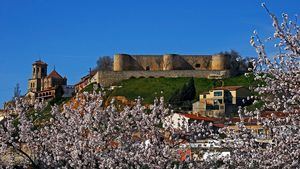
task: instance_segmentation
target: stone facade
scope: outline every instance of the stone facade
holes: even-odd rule
[[[67,79],[66,77],[62,77],[59,73],[54,70],[48,75],[47,74],[47,64],[40,60],[39,60],[32,64],[32,75],[31,79],[28,80],[28,91],[27,96],[32,98],[35,99],[50,99],[55,97],[62,96],[63,92],[63,86],[67,85]]]
[[[157,71],[166,70],[223,70],[230,69],[230,56],[221,54],[213,55],[179,55],[175,54],[155,55],[137,55],[119,54],[114,55],[114,71],[143,70]]]
[[[141,70],[139,71],[100,71],[99,70],[97,79],[98,78],[97,82],[105,86],[107,86],[115,84],[123,80],[125,80],[131,78],[150,78],[169,77],[173,78],[180,77],[188,77],[203,78],[207,78],[212,74],[217,74],[223,77],[223,78],[230,77],[231,74],[229,70],[218,71],[212,70],[178,70],[162,71],[164,70],[158,71],[147,71]]]
[[[170,77],[184,77],[207,78],[213,78],[217,79],[226,78],[232,76],[241,72],[240,70],[233,66],[235,64],[231,64],[232,60],[230,55],[216,54],[218,55],[179,55],[175,54],[155,55],[137,55],[119,54],[114,55],[113,71],[98,71],[97,78],[97,82],[105,86],[113,85],[123,80],[131,78],[136,78],[143,77],[147,78]]]
[[[250,91],[246,88],[241,86],[225,86],[221,87],[217,87],[213,89],[208,92],[199,95],[199,101],[194,103],[193,106],[193,113],[197,115],[211,117],[220,117],[229,116],[233,113],[238,111],[238,106],[243,106],[248,105],[252,102],[249,100],[247,100],[247,97],[251,95]]]

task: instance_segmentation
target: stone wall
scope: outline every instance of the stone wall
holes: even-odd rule
[[[137,55],[119,54],[115,54],[114,57],[114,71],[118,71],[141,70],[149,70],[153,71],[164,70],[222,70],[231,69],[228,66],[228,56],[223,55],[219,54],[215,55],[180,55],[176,54],[154,55]]]
[[[183,58],[191,65],[192,65],[195,70],[212,70],[212,57],[214,56],[208,55],[182,55]]]
[[[98,74],[98,78],[97,82],[105,86],[108,86],[116,84],[121,81],[124,80],[131,78],[139,78],[143,77],[148,78],[171,77],[175,78],[178,77],[187,77],[204,78],[208,78],[208,76],[212,74],[215,75],[223,75],[224,78],[232,76],[229,70],[218,71],[210,70],[169,70],[171,71],[166,70],[162,70],[160,71],[99,71]]]
[[[163,59],[162,55],[132,55],[132,56],[136,61],[139,65],[143,67],[143,70],[162,70],[163,68]]]

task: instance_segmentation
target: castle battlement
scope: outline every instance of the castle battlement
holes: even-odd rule
[[[148,78],[173,77],[171,78],[182,77],[209,78],[219,79],[230,77],[242,72],[238,67],[234,66],[231,56],[227,54],[205,55],[181,55],[175,54],[153,55],[138,55],[120,54],[114,55],[113,71],[105,71],[99,70],[96,75],[97,82],[105,86],[113,85],[123,80],[131,78],[139,78],[143,77]]]
[[[183,55],[175,54],[153,55],[139,55],[119,54],[115,54],[114,57],[114,62],[113,69],[114,71],[143,70],[155,71],[168,70],[226,70],[231,68],[229,63],[230,59],[228,55],[219,54],[213,55]]]

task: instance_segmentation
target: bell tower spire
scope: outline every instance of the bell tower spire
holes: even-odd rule
[[[48,65],[39,59],[39,60],[32,64],[32,76],[30,80],[29,78],[28,87],[28,91],[36,92],[41,90],[41,85],[43,78],[47,76],[47,67]]]

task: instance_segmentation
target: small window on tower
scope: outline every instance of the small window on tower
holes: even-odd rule
[[[200,64],[198,62],[195,66],[196,68],[200,68]]]
[[[146,70],[150,70],[150,66],[146,66]]]
[[[33,68],[33,73],[35,73],[35,68]]]

